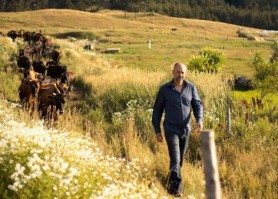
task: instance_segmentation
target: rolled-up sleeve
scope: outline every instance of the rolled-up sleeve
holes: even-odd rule
[[[162,116],[165,106],[165,95],[163,87],[160,87],[159,91],[156,98],[153,110],[152,120],[153,128],[154,126],[155,133],[161,133],[161,129],[160,124]]]

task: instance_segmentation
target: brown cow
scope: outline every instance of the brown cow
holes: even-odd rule
[[[21,105],[24,110],[30,110],[31,107],[31,113],[33,113],[35,107],[40,86],[39,82],[37,79],[23,78],[19,87],[18,92],[20,100]]]
[[[69,94],[69,86],[67,84],[63,83],[59,83],[58,86],[59,91],[63,94]]]
[[[24,56],[25,56],[30,60],[32,60],[33,48],[32,46],[28,45],[26,45],[23,50],[23,52]]]
[[[43,36],[42,45],[42,55],[45,59],[49,59],[50,61],[51,57],[51,54],[53,50],[53,44],[51,40],[51,39],[44,37]]]
[[[37,72],[33,70],[29,70],[27,76],[28,78],[35,81],[40,82],[43,80],[43,74]]]
[[[40,116],[41,119],[45,119],[49,122],[57,121],[58,119],[58,113],[63,114],[64,110],[64,105],[67,100],[70,96],[66,93],[61,93],[60,89],[58,88],[57,84],[53,83],[49,84],[41,85],[38,95],[38,100],[39,104],[38,109]]]
[[[33,61],[34,59],[34,54],[35,56],[35,60],[41,61],[40,60],[42,56],[42,53],[43,45],[41,41],[39,41],[41,40],[37,41],[33,44],[32,59]]]

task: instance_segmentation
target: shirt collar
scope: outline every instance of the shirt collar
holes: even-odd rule
[[[172,88],[175,88],[173,81],[175,81],[173,79],[167,83],[167,87],[168,86]],[[187,85],[187,81],[185,80],[183,80],[183,84],[184,82],[183,87],[186,85]]]

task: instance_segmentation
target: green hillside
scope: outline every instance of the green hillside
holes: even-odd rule
[[[124,10],[130,12],[154,12],[174,17],[198,19],[223,22],[245,26],[253,27],[270,30],[277,30],[278,24],[278,11],[277,13],[278,4],[276,0],[269,0],[266,2],[263,0],[210,0],[200,0],[196,1],[192,0],[65,0],[42,0],[38,1],[30,0],[23,0],[25,1],[17,0],[10,1],[4,0],[0,0],[0,12],[15,12],[35,10],[46,9],[70,9],[94,12],[104,9],[109,9]]]

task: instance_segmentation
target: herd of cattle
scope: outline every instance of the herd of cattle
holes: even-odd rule
[[[60,61],[61,57],[61,52],[59,49],[55,49],[50,39],[42,35],[41,33],[16,31],[12,30],[7,33],[7,36],[12,38],[13,42],[17,38],[22,38],[26,46],[22,49],[19,50],[19,54],[17,60],[17,65],[19,68],[19,72],[23,73],[23,77],[20,85],[18,91],[20,102],[24,110],[30,110],[32,114],[36,108],[41,119],[48,121],[58,121],[58,114],[63,114],[65,102],[69,99],[73,84],[75,80],[75,74],[68,71],[66,66],[61,65]]]

